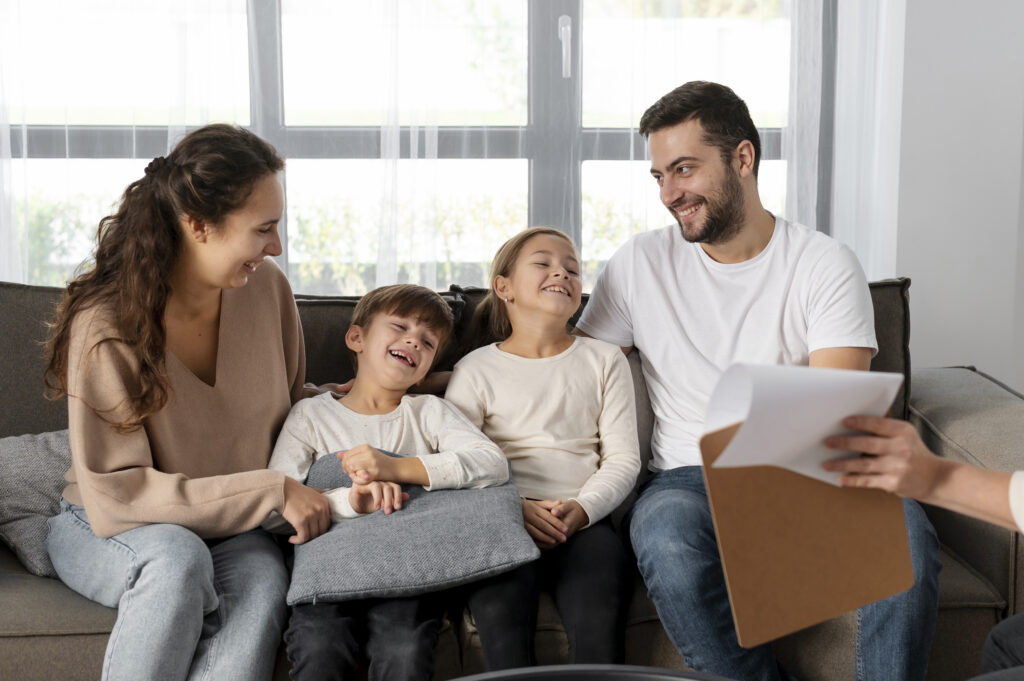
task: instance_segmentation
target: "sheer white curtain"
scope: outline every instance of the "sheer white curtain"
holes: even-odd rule
[[[141,176],[149,158],[166,153],[189,128],[215,119],[248,122],[249,110],[244,6],[230,0],[189,0],[171,3],[124,0],[0,0],[0,252],[0,280],[60,286],[90,254],[97,223],[113,209],[125,185]]]
[[[849,245],[859,257],[869,280],[896,276],[896,262],[900,133],[902,102],[902,85],[906,6],[905,0],[860,0],[860,2],[839,2],[836,89],[835,146],[832,203],[832,235]]]
[[[439,89],[431,87],[431,82],[439,70],[434,62],[439,13],[431,11],[431,3],[426,0],[384,0],[380,5],[385,35],[382,48],[387,80],[384,119],[380,130],[383,171],[376,285],[381,286],[399,281],[399,261],[405,262],[410,281],[434,289],[449,282],[439,282],[437,276],[437,210],[438,110],[441,103],[435,100]],[[408,172],[400,172],[402,123],[406,123],[408,134]],[[404,225],[400,219],[400,205],[411,213]]]
[[[819,185],[823,169],[819,167],[820,147],[823,142],[821,124],[822,100],[822,38],[823,4],[819,0],[794,2],[791,8],[791,42],[789,84],[789,122],[782,131],[782,157],[787,161],[786,184],[786,215],[788,219],[818,229],[826,229],[826,225],[818,224]]]
[[[25,282],[22,253],[25,246],[15,223],[11,142],[10,89],[16,70],[15,57],[18,53],[19,36],[16,8],[11,2],[0,3],[0,281]]]
[[[332,0],[189,0],[172,4],[156,0],[0,0],[4,34],[0,49],[0,127],[1,231],[0,279],[59,285],[89,253],[96,225],[152,156],[165,153],[187,129],[214,120],[250,125],[287,156],[284,265],[298,293],[358,295],[375,286],[404,280],[440,289],[451,283],[484,285],[489,261],[503,240],[533,223],[561,228],[579,242],[585,263],[584,282],[592,282],[601,264],[633,233],[671,222],[648,172],[645,146],[635,132],[639,116],[657,98],[689,79],[725,82],[746,100],[765,140],[759,185],[767,208],[814,226],[817,200],[821,26],[818,0],[710,2],[694,15],[687,4],[631,0],[388,0],[374,3],[339,3]]]

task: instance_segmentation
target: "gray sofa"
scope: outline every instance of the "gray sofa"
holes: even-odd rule
[[[910,370],[908,280],[900,279],[871,284],[880,350],[871,368],[905,373],[907,381],[892,410],[916,424],[931,447],[940,455],[1000,470],[1024,468],[1024,398],[985,375],[968,368]],[[932,681],[962,679],[976,673],[981,646],[989,629],[1002,618],[1023,608],[1024,584],[1018,577],[1021,548],[1017,534],[936,509],[928,509],[943,544],[939,615],[928,678]],[[58,678],[67,681],[98,679],[106,641],[116,612],[85,600],[54,580],[30,575],[6,546],[0,545],[0,678],[24,681]],[[47,403],[42,396],[42,363],[40,340],[61,292],[57,289],[0,283],[0,383],[0,437],[65,429],[67,409],[63,402]],[[774,646],[785,665],[805,681],[852,679],[855,619],[847,615],[778,640]],[[317,383],[344,380],[352,374],[347,355],[340,344],[356,299],[298,297],[307,352],[307,380]],[[682,668],[682,659],[671,646],[637,574],[626,639],[627,663]],[[460,611],[453,611],[439,638],[435,679],[447,679],[482,671],[482,662],[472,622]],[[550,599],[544,599],[538,624],[538,653],[541,663],[564,661],[566,642]],[[457,315],[456,340],[465,339],[469,318],[484,292],[455,286],[445,294]],[[648,455],[652,417],[640,368],[641,357],[630,355],[636,389],[641,448]],[[455,342],[442,360],[442,368],[467,349]],[[286,661],[280,656],[274,676],[287,679]]]

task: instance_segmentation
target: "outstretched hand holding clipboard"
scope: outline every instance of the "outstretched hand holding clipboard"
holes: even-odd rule
[[[700,443],[706,484],[739,643],[749,648],[911,588],[913,580],[902,502],[897,496],[875,490],[837,487],[835,475],[822,470],[819,463],[836,456],[822,444],[826,436],[843,432],[842,419],[853,414],[884,415],[903,380],[898,374],[786,366],[733,365],[722,376],[710,400]]]

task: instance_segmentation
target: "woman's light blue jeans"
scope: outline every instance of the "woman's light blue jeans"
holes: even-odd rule
[[[658,472],[644,486],[628,517],[630,538],[643,578],[670,640],[693,669],[743,681],[777,681],[788,677],[778,666],[769,643],[745,650],[737,642],[701,467],[689,466]],[[912,589],[858,609],[855,651],[855,677],[858,681],[888,679],[924,681],[937,614],[939,561],[937,535],[917,502],[903,501],[915,583]]]
[[[102,672],[103,680],[136,680],[169,681],[210,679],[218,681],[270,679],[286,616],[285,598],[289,579],[280,551],[270,535],[259,529],[208,544],[189,529],[169,524],[146,525],[105,539],[94,535],[84,509],[61,500],[61,513],[50,519],[47,548],[58,575],[67,586],[93,601],[119,610],[107,647]]]

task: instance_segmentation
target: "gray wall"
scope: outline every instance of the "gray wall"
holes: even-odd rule
[[[1016,0],[907,0],[898,220],[897,273],[911,277],[911,348],[915,367],[971,364],[1024,391],[1024,115],[1024,3]]]

